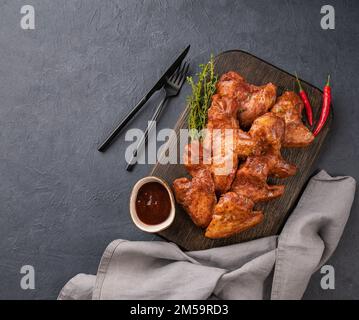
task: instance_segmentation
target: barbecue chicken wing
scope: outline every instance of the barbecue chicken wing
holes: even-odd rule
[[[260,158],[268,167],[267,175],[281,178],[285,178],[294,175],[297,169],[295,165],[289,164],[282,158],[280,150],[285,136],[285,123],[283,119],[270,112],[269,112],[257,118],[253,123],[249,132],[252,138],[261,146],[262,154]]]
[[[207,150],[211,150],[211,170],[214,181],[216,192],[220,194],[224,192],[228,191],[234,178],[236,170],[238,166],[238,157],[234,149],[234,130],[239,131],[239,124],[237,118],[238,104],[237,100],[228,96],[221,96],[217,94],[212,97],[212,104],[208,111],[208,116],[207,131],[204,140],[204,145]]]
[[[192,179],[182,178],[176,179],[173,184],[176,199],[178,203],[182,205],[193,221],[196,225],[203,228],[207,227],[210,222],[211,221],[214,207],[217,201],[214,189],[214,185],[211,174],[208,170],[204,169],[202,170],[198,170]]]
[[[284,185],[268,185],[267,180],[270,170],[270,165],[267,160],[265,156],[261,157],[249,157],[236,173],[236,177],[233,183],[231,190],[237,194],[244,196],[252,200],[254,203],[267,201],[271,200],[280,196],[284,193]]]
[[[256,91],[249,96],[246,100],[242,102],[239,111],[239,121],[242,128],[248,128],[253,122],[256,118],[266,113],[274,104],[276,100],[276,91],[277,89],[275,85],[270,83],[260,87],[257,87]]]
[[[285,122],[281,118],[270,112],[269,112],[255,119],[248,133],[256,142],[261,144],[263,150],[266,146],[270,146],[276,150],[280,150],[283,140],[284,142],[285,130]]]
[[[286,91],[283,95],[279,97],[276,103],[270,111],[285,121],[285,135],[283,145],[283,147],[305,147],[309,145],[314,140],[314,136],[311,132],[303,123],[301,119],[301,115],[303,107],[303,103],[298,95],[291,91]]]
[[[251,94],[255,91],[257,87],[246,82],[244,78],[237,73],[233,71],[229,71],[221,76],[219,80],[216,85],[216,93],[220,96],[226,96],[232,99],[236,99],[239,103],[248,99]]]
[[[228,237],[234,234],[250,228],[258,224],[263,220],[264,216],[261,211],[253,211],[254,202],[248,198],[233,192],[228,192],[221,197],[214,211],[213,218],[205,232],[205,236],[212,239]]]
[[[256,118],[265,113],[274,105],[276,98],[276,93],[277,89],[275,85],[271,83],[261,86],[257,86],[247,83],[245,79],[237,73],[233,71],[223,74],[217,84],[217,94],[222,97],[226,96],[234,100],[238,103],[238,116],[240,125],[244,128],[248,128]]]

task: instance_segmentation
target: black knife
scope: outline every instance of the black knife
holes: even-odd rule
[[[105,140],[98,148],[98,151],[103,152],[107,149],[114,140],[119,133],[149,99],[154,93],[162,88],[166,82],[166,78],[170,77],[174,72],[181,64],[183,60],[186,56],[190,48],[190,45],[188,45],[185,50],[181,53],[175,61],[167,70],[161,77],[153,87],[136,105],[116,127]]]

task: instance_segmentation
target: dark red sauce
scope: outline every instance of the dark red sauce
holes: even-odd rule
[[[169,194],[166,188],[161,184],[157,182],[151,182],[145,184],[141,186],[138,192],[136,200],[136,211],[139,219],[144,223],[150,225],[154,225],[159,224],[166,220],[170,214],[171,208],[171,202]]]

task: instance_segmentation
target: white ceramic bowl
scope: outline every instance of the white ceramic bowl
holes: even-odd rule
[[[155,233],[163,230],[167,228],[171,225],[174,220],[175,214],[175,202],[173,194],[171,189],[165,181],[157,177],[153,176],[148,176],[139,180],[134,186],[131,193],[129,206],[130,210],[131,217],[134,223],[137,227],[143,231],[151,233]],[[157,182],[164,186],[169,194],[171,205],[171,210],[169,215],[167,219],[161,223],[154,225],[150,225],[146,224],[140,220],[137,214],[136,209],[136,200],[139,189],[145,184],[151,182]]]

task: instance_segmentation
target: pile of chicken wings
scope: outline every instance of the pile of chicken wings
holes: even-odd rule
[[[212,239],[227,237],[253,227],[261,222],[264,217],[263,212],[254,210],[256,203],[267,201],[281,196],[284,192],[284,185],[271,185],[267,183],[268,177],[284,178],[295,175],[297,170],[296,166],[288,163],[282,158],[281,147],[304,147],[308,145],[314,140],[314,136],[302,122],[301,115],[303,104],[299,96],[293,92],[287,91],[277,98],[277,87],[271,83],[261,86],[256,86],[249,83],[238,73],[231,71],[221,76],[217,84],[217,89],[208,112],[208,121],[203,140],[193,140],[185,147],[184,162],[185,166],[192,179],[184,177],[174,180],[173,186],[177,202],[181,204],[196,225],[202,228],[206,228],[205,236]]]

